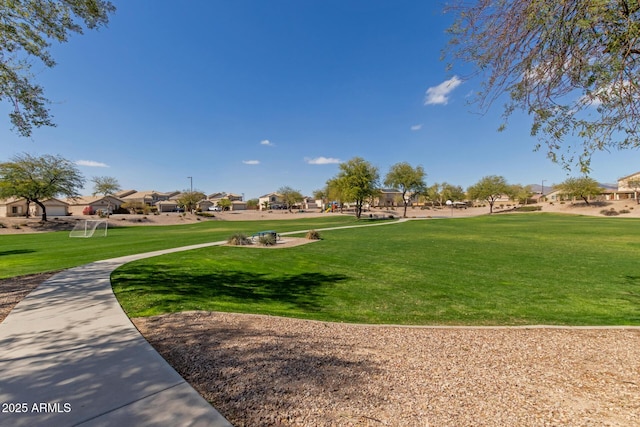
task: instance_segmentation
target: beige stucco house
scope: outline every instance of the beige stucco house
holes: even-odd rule
[[[23,198],[10,198],[6,199],[0,200],[0,217],[25,217],[27,214],[27,201]],[[69,205],[64,201],[54,198],[43,200],[42,202],[46,208],[47,216],[52,217],[65,216],[69,215]],[[42,215],[42,209],[35,203],[32,202],[28,204],[29,216],[37,217]]]

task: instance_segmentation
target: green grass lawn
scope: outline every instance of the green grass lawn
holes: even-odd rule
[[[640,325],[640,221],[634,219],[602,218],[539,214],[485,216],[476,218],[415,221],[387,226],[322,232],[323,241],[291,248],[266,250],[228,247],[215,247],[173,254],[130,263],[115,271],[112,278],[116,295],[131,317],[190,310],[203,310],[269,314],[330,321],[431,325],[512,325],[535,324],[580,325]]]
[[[109,229],[107,237],[79,238],[69,238],[69,232],[59,232],[32,234],[8,235],[0,235],[0,279],[35,273],[54,271],[77,266],[98,260],[194,244],[226,240],[232,233],[239,232],[250,234],[259,230],[271,229],[281,232],[311,228],[318,228],[354,224],[358,223],[353,217],[328,215],[325,217],[287,220],[253,221],[201,221],[190,225],[121,227]]]

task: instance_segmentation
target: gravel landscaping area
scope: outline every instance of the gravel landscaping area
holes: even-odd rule
[[[512,328],[417,328],[350,325],[251,315],[189,312],[133,320],[144,336],[180,374],[236,426],[640,426],[640,329]]]

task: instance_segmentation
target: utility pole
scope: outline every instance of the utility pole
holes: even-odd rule
[[[191,176],[190,176],[186,178],[190,179],[190,197],[193,197],[193,177]],[[190,208],[190,213],[193,213],[193,207],[190,202],[189,206]]]

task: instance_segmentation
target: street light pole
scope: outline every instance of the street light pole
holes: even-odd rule
[[[193,196],[193,180],[192,176],[189,176],[188,179],[190,179],[190,198],[194,197]],[[190,213],[193,213],[193,208],[191,204],[192,202],[191,198],[189,204],[190,209]]]

